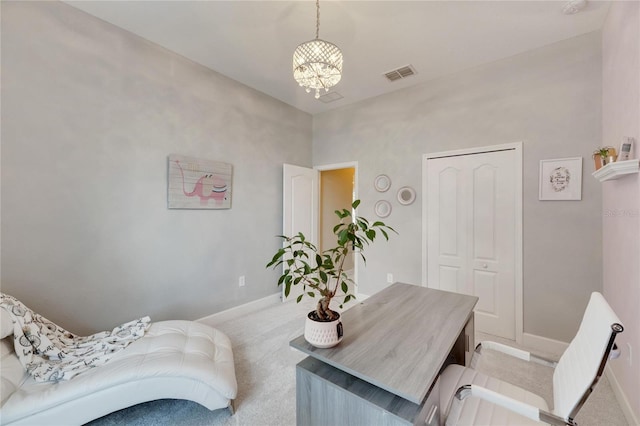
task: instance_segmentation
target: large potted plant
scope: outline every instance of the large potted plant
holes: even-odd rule
[[[342,326],[339,313],[330,308],[330,303],[340,289],[344,294],[344,299],[339,307],[355,298],[351,291],[350,285],[354,283],[344,270],[346,257],[352,252],[361,257],[366,265],[366,259],[363,253],[365,246],[370,245],[380,234],[388,241],[390,231],[397,231],[380,221],[370,222],[365,218],[354,215],[347,209],[334,211],[340,220],[333,228],[333,232],[336,236],[336,245],[321,252],[314,243],[308,241],[303,232],[293,236],[278,236],[284,240],[283,245],[266,266],[276,268],[284,265],[283,272],[278,281],[278,285],[284,285],[285,298],[289,296],[292,286],[302,285],[302,292],[295,301],[300,302],[304,296],[320,298],[315,309],[308,314],[305,324],[305,340],[317,347],[333,347],[342,340]],[[361,202],[357,199],[351,206],[354,211]]]

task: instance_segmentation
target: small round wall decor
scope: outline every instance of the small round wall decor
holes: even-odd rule
[[[374,185],[375,189],[379,192],[385,192],[390,188],[391,184],[391,180],[388,176],[384,174],[381,174],[376,177],[374,181]]]
[[[376,215],[381,218],[385,218],[389,216],[392,210],[392,206],[391,205],[388,201],[384,200],[380,200],[375,203],[374,210]]]
[[[414,202],[416,197],[416,193],[414,189],[408,186],[406,186],[399,189],[397,193],[397,199],[400,204],[405,205],[409,205]]]

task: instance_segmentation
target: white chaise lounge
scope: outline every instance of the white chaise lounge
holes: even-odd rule
[[[114,355],[108,363],[80,374],[68,381],[37,383],[25,371],[14,351],[12,331],[4,327],[1,343],[1,392],[0,425],[52,425],[56,424],[79,425],[100,417],[117,410],[148,401],[167,398],[192,400],[212,410],[228,407],[233,414],[233,400],[236,396],[237,388],[232,350],[229,338],[218,330],[202,324],[190,321],[164,321],[151,324],[145,335]]]

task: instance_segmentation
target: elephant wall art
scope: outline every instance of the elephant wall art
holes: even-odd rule
[[[172,154],[168,158],[168,208],[183,209],[229,209],[231,205],[232,165],[227,163],[199,159]]]

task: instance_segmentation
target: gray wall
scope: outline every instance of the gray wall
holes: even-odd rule
[[[603,182],[603,203],[602,207],[604,296],[626,328],[616,339],[616,343],[622,350],[622,355],[618,361],[610,364],[616,380],[626,396],[631,414],[628,418],[629,424],[640,424],[640,398],[637,393],[640,380],[640,262],[640,174],[631,174],[616,180]],[[639,158],[640,146],[640,2],[612,2],[603,29],[603,98],[602,137],[603,145],[611,145],[618,149],[623,136],[635,138],[635,159]]]
[[[2,291],[14,295],[40,313],[78,333],[95,332],[147,313],[155,320],[171,318],[194,319],[277,292],[277,273],[263,268],[280,243],[274,236],[281,233],[282,162],[311,166],[311,116],[297,110],[131,34],[59,2],[2,2],[2,262],[1,277]],[[167,155],[173,153],[232,163],[234,167],[232,208],[228,210],[168,210],[166,206]],[[238,288],[238,276],[246,275],[246,287]]]
[[[523,207],[524,213],[524,332],[567,342],[574,335],[591,291],[602,289],[601,187],[590,175],[593,170],[591,154],[601,143],[601,57],[600,32],[595,32],[500,61],[475,68],[407,89],[315,116],[313,122],[313,161],[315,165],[357,160],[359,164],[358,194],[363,201],[359,213],[373,219],[373,205],[379,198],[392,201],[393,213],[384,221],[397,229],[400,235],[366,250],[367,266],[360,269],[359,292],[372,294],[386,286],[386,273],[392,272],[396,281],[421,283],[422,245],[421,239],[422,213],[421,157],[425,153],[522,141],[524,145]],[[583,156],[583,201],[538,201],[538,172],[540,159]],[[405,185],[413,186],[419,195],[412,206],[401,206],[394,200],[397,189]],[[373,180],[380,172],[389,175],[393,183],[390,191],[380,194],[373,189]]]
[[[277,273],[263,268],[279,243],[273,236],[281,232],[281,163],[311,165],[311,120],[310,116],[66,5],[54,2],[2,2],[2,218],[1,290],[21,298],[33,308],[79,334],[104,328],[146,313],[154,319],[200,317],[276,292]],[[386,273],[392,272],[396,281],[421,282],[421,155],[427,152],[524,141],[524,180],[525,332],[567,341],[574,333],[591,290],[601,290],[601,188],[591,177],[590,154],[600,143],[601,58],[599,33],[593,33],[315,117],[313,121],[313,164],[359,161],[361,213],[373,219],[373,203],[382,198],[392,201],[394,209],[387,222],[401,233],[367,250],[368,267],[360,269],[360,292],[371,294],[386,286]],[[166,157],[170,152],[233,163],[234,167],[233,208],[227,211],[166,209]],[[582,202],[541,202],[537,200],[539,159],[584,156]],[[394,201],[395,190],[411,184],[419,193],[415,204],[405,207]],[[392,176],[392,191],[380,195],[373,188],[373,178],[381,172]],[[238,288],[238,276],[246,275],[246,287]]]

